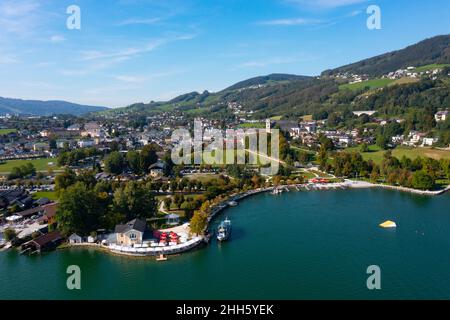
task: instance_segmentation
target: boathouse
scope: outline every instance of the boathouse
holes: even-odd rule
[[[69,243],[72,244],[81,244],[83,242],[83,238],[77,234],[75,233],[71,235],[68,239]]]
[[[61,242],[63,238],[59,232],[55,231],[38,237],[34,239],[23,244],[21,248],[23,252],[28,252],[33,253],[35,252],[40,253],[43,251],[50,250],[56,248]]]

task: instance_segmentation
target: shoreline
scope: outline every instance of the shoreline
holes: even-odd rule
[[[399,186],[388,185],[382,184],[376,184],[368,182],[351,180],[344,180],[349,183],[349,188],[359,189],[368,188],[380,188],[405,192],[421,195],[432,196],[438,196],[444,194],[450,190],[450,186],[440,190],[433,191],[425,190],[421,190],[410,188]]]
[[[362,189],[379,188],[410,193],[419,195],[430,196],[438,196],[450,191],[450,185],[444,189],[435,191],[425,191],[404,187],[369,183],[371,182],[359,181],[345,179],[344,182],[321,184],[315,184],[311,183],[274,186],[270,187],[254,189],[230,195],[226,199],[211,207],[211,211],[208,217],[205,231],[208,230],[213,219],[225,209],[231,207],[230,202],[234,201],[238,202],[246,198],[263,193],[270,192],[277,190],[289,192],[293,189],[298,192],[303,191],[322,191],[331,190]],[[194,250],[204,243],[209,244],[209,237],[200,236],[196,236],[187,243],[165,248],[159,247],[142,248],[124,247],[113,245],[106,246],[98,243],[73,243],[75,244],[66,243],[56,249],[60,250],[75,248],[92,248],[112,255],[139,258],[145,258],[156,257],[161,254],[174,256]],[[8,250],[3,247],[0,252]]]

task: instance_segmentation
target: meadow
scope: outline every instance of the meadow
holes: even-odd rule
[[[11,172],[11,170],[15,167],[19,167],[24,165],[28,163],[32,163],[36,169],[38,171],[45,172],[49,170],[49,169],[56,170],[60,169],[56,164],[56,159],[46,158],[38,158],[40,159],[22,160],[8,160],[0,164],[0,173],[6,174]],[[49,165],[49,163],[53,163],[55,165]]]
[[[437,160],[444,159],[450,159],[450,151],[428,148],[422,148],[420,147],[416,148],[401,146],[399,146],[391,151],[396,158],[400,159],[404,156],[411,159],[414,159],[418,157],[429,157]],[[369,152],[361,152],[360,151],[360,147],[355,147],[347,148],[346,151],[351,152],[360,152],[363,158],[365,161],[371,160],[378,164],[382,163],[384,152],[385,154],[386,150],[381,150],[377,145],[370,145],[369,148]]]
[[[371,89],[375,89],[384,87],[394,82],[394,80],[390,79],[372,79],[374,80],[369,80],[357,83],[340,85],[339,88],[341,90],[359,90],[368,87]]]

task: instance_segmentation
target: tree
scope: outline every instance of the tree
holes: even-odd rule
[[[378,171],[377,169],[376,171],[375,167],[370,176],[370,178],[371,182],[374,183],[378,183],[379,177],[380,179],[380,175]]]
[[[149,186],[130,180],[124,188],[119,188],[114,192],[113,207],[114,211],[125,215],[127,220],[131,220],[137,218],[145,219],[154,216],[156,213],[156,204],[152,190]]]
[[[165,209],[169,211],[171,210],[172,200],[170,197],[166,197],[168,198],[164,198],[163,202],[164,202]]]
[[[49,147],[52,151],[53,150],[57,149],[57,143],[55,139],[50,139],[49,142]]]
[[[95,192],[87,188],[85,184],[81,182],[77,182],[77,183],[63,190],[60,196],[56,217],[58,223],[58,227],[64,235],[68,235],[72,233],[76,233],[82,235],[88,235],[92,230],[96,230],[99,225],[100,218],[103,213],[98,204]]]
[[[55,191],[56,191],[58,195],[60,191],[61,193],[61,190],[65,189],[72,185],[76,182],[77,177],[74,171],[69,169],[64,169],[66,170],[62,173],[56,176],[55,181]]]
[[[321,134],[318,139],[321,146],[322,147],[327,151],[335,150],[334,149],[335,147],[333,141],[329,138],[322,134]]]
[[[152,144],[148,144],[150,145],[145,145],[142,150],[140,156],[141,160],[141,168],[142,168],[144,172],[148,172],[151,165],[157,162],[158,158],[156,152],[156,146]]]
[[[14,240],[17,236],[17,235],[14,229],[10,228],[6,228],[4,231],[4,236],[6,241],[10,241]]]
[[[369,152],[369,148],[367,144],[368,143],[362,143],[360,147],[360,151],[364,153]]]
[[[174,164],[171,158],[171,154],[170,152],[166,152],[163,159],[164,165],[163,173],[165,176],[169,176],[173,175],[173,172]]]
[[[110,154],[105,161],[105,171],[109,173],[116,174],[120,174],[124,171],[125,167],[125,162],[123,157],[121,153],[117,151],[115,151],[111,153]]]
[[[190,222],[190,228],[191,232],[198,235],[203,233],[207,225],[208,214],[200,211],[195,211],[193,216]]]
[[[177,208],[180,209],[181,205],[185,200],[183,195],[179,194],[175,194],[174,197],[173,201]]]
[[[33,164],[31,163],[27,163],[23,165],[18,167],[13,167],[8,177],[8,179],[12,180],[13,179],[24,178],[28,176],[32,176],[36,174],[36,170]]]
[[[191,199],[189,198],[181,205],[181,209],[185,211],[185,215],[188,219],[192,218],[194,213],[195,209],[197,209],[197,204],[193,201],[187,201]]]
[[[430,175],[423,171],[418,171],[413,174],[412,180],[412,184],[413,188],[423,190],[429,190],[433,187],[435,182],[431,175]]]
[[[138,152],[134,151],[129,151],[127,154],[126,158],[128,165],[128,167],[134,172],[132,173],[138,174],[138,175],[142,173],[142,169],[140,155]]]
[[[322,145],[319,151],[318,155],[318,159],[321,171],[322,169],[323,171],[326,167],[328,160],[328,154],[325,146]]]
[[[377,137],[376,141],[377,147],[378,145],[381,149],[386,150],[389,142],[387,138],[384,135],[380,134]]]

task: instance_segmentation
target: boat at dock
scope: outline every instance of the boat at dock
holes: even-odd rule
[[[227,218],[219,224],[217,231],[217,240],[220,241],[225,241],[230,237],[232,228],[231,223],[231,221]]]
[[[230,201],[229,200],[228,205],[232,207],[238,206],[238,202],[234,201]]]

